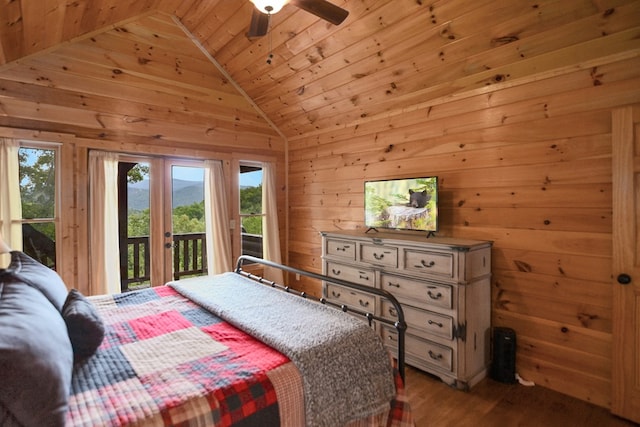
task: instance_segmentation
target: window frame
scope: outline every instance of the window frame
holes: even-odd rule
[[[239,255],[244,254],[244,248],[242,242],[242,231],[244,219],[257,217],[261,218],[260,236],[262,240],[261,247],[264,247],[264,223],[267,215],[264,208],[264,205],[261,198],[260,208],[261,212],[259,213],[242,213],[241,209],[240,186],[242,171],[242,167],[254,168],[258,169],[262,172],[264,167],[263,162],[257,161],[240,160],[238,163],[238,173],[237,192],[238,196],[237,203],[237,212],[239,224],[238,228],[239,232],[239,240],[240,244],[239,249]],[[262,176],[260,184],[263,192],[264,188],[264,181]],[[263,251],[258,258],[263,258],[264,254],[264,249]]]
[[[54,230],[55,239],[54,243],[55,251],[55,270],[58,271],[61,264],[61,254],[62,250],[61,239],[62,234],[61,225],[61,215],[62,209],[61,204],[62,200],[61,179],[61,148],[62,144],[58,142],[43,141],[39,141],[24,139],[18,139],[19,150],[24,149],[50,150],[54,152],[54,209],[52,218],[24,218],[24,214],[21,212],[22,219],[12,221],[18,222],[21,226],[25,224],[37,224],[54,223]],[[22,191],[20,191],[20,199],[22,204]],[[18,166],[20,169],[20,160],[18,159]],[[24,248],[24,233],[23,235],[23,250]]]

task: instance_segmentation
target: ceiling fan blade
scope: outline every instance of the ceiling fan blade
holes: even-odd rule
[[[267,34],[269,26],[270,19],[270,15],[264,14],[254,8],[249,29],[247,33],[247,37],[252,38],[262,37]]]
[[[345,20],[349,13],[348,11],[337,6],[325,0],[291,0],[290,3],[331,23],[337,26]]]

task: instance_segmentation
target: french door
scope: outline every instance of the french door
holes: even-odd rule
[[[204,169],[203,162],[162,158],[131,157],[123,156],[120,165],[120,225],[121,277],[123,290],[132,289],[142,286],[156,286],[185,277],[201,275],[207,273],[204,198]]]

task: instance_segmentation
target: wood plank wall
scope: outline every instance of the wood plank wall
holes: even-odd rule
[[[36,54],[0,69],[0,137],[61,143],[60,175],[62,204],[60,220],[61,236],[58,271],[68,285],[87,293],[89,280],[88,153],[91,149],[177,159],[219,159],[224,161],[231,199],[235,193],[230,189],[239,182],[231,169],[239,160],[276,162],[278,189],[279,219],[284,230],[286,219],[286,190],[285,141],[216,67],[169,15],[159,14],[142,17],[109,30],[41,54]],[[237,205],[229,202],[230,217],[238,223]],[[238,231],[234,237],[234,257],[239,254],[240,237]],[[283,233],[281,247],[287,248]]]
[[[310,133],[290,140],[289,200],[290,204],[290,262],[299,267],[321,272],[320,230],[363,229],[363,180],[434,175],[440,176],[440,235],[493,240],[492,325],[515,328],[518,338],[517,371],[525,378],[553,389],[605,407],[610,406],[611,338],[611,108],[640,101],[640,58],[634,54],[592,67],[577,64],[558,73],[542,75],[485,90],[474,89],[456,97],[397,110],[330,131]]]
[[[251,4],[220,0],[210,3],[174,0],[127,2],[107,0],[69,9],[62,39],[56,29],[51,40],[72,42],[58,47],[33,45],[38,36],[16,32],[15,45],[8,44],[0,57],[19,60],[0,67],[0,136],[59,141],[63,144],[63,278],[80,287],[88,278],[87,151],[92,148],[198,158],[218,155],[228,160],[272,157],[278,160],[280,217],[286,255],[294,266],[321,272],[319,231],[363,228],[363,180],[438,174],[441,182],[441,235],[493,240],[493,325],[513,327],[518,334],[518,370],[523,378],[607,408],[610,404],[611,340],[611,109],[640,101],[639,0],[496,1],[439,0],[434,2],[387,0],[342,1],[352,16],[343,27],[331,28],[308,14],[286,9],[272,32],[276,60],[273,66],[263,64],[271,43],[252,43],[243,36]],[[289,140],[285,141],[215,69],[171,18],[153,13],[153,6],[161,3],[164,11],[177,14]],[[21,22],[19,1],[0,10],[7,23]],[[94,22],[119,26],[82,37],[84,32],[98,29]],[[302,281],[308,291],[318,294],[320,289]],[[16,29],[8,24],[0,33]]]

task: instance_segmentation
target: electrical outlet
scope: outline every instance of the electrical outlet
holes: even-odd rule
[[[296,273],[295,277],[296,281],[299,281],[300,279],[300,274],[298,273]]]

